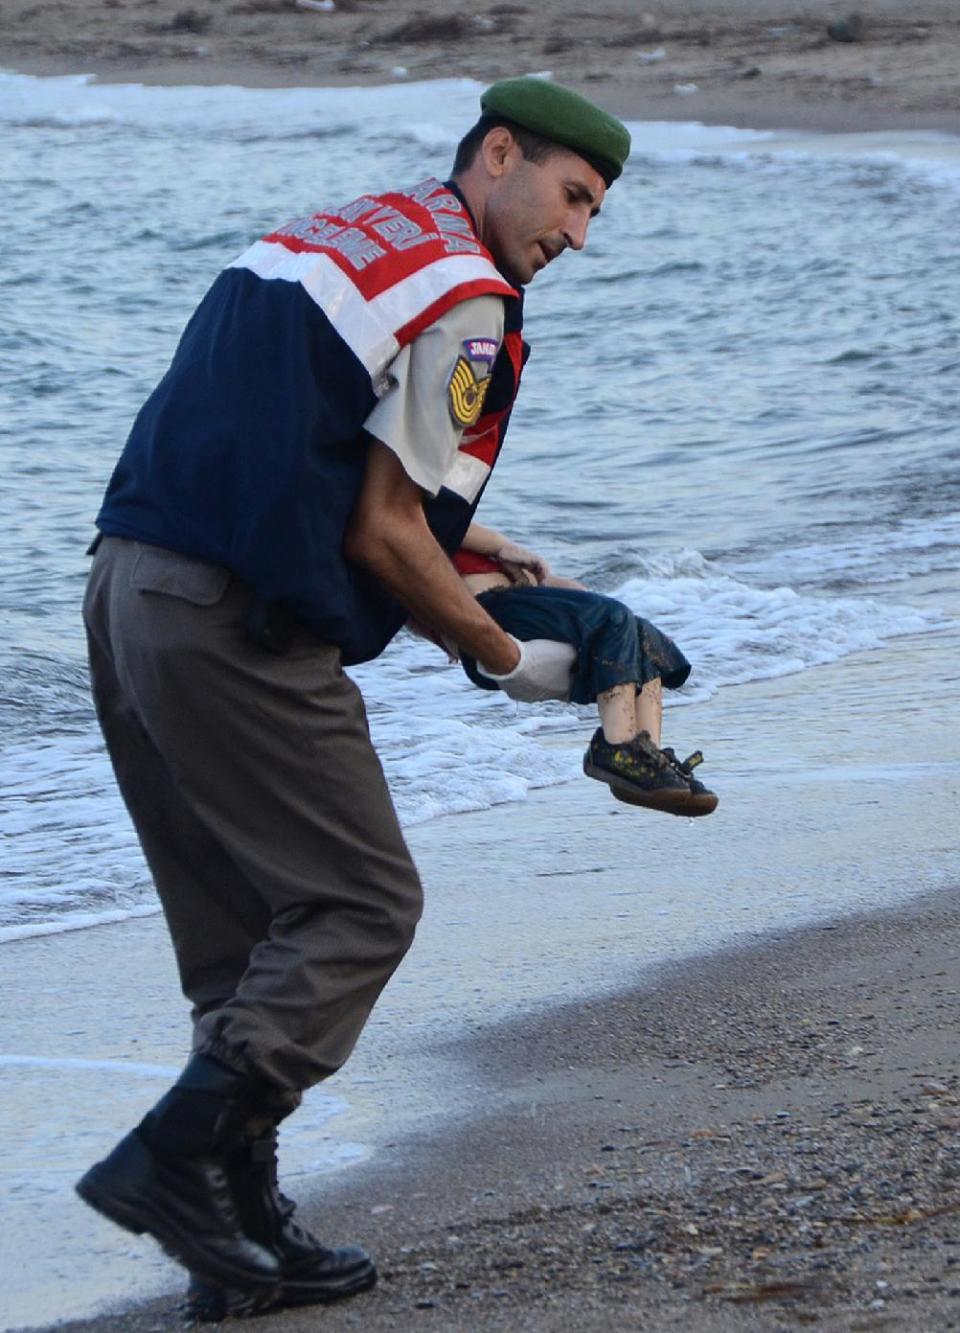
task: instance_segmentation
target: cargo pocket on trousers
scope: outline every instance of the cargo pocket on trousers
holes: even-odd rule
[[[130,579],[131,587],[142,592],[160,593],[182,599],[199,606],[210,606],[220,602],[232,577],[229,569],[161,548],[144,545],[136,557]]]

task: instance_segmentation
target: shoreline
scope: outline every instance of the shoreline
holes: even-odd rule
[[[810,102],[774,96],[745,98],[724,90],[685,96],[646,94],[612,82],[607,86],[570,81],[570,85],[628,123],[649,122],[691,123],[753,131],[779,131],[785,135],[822,134],[828,135],[900,133],[960,136],[960,109],[928,111],[880,108],[847,102],[839,98]],[[63,59],[21,59],[11,72],[37,78],[88,77],[95,86],[194,87],[235,87],[251,90],[283,90],[311,86],[334,88],[397,86],[388,80],[330,78],[317,85],[305,85],[272,75],[271,71],[231,65],[206,65],[201,69],[178,63],[145,68],[114,63],[99,69],[80,68]],[[457,76],[446,74],[437,79]]]
[[[101,82],[204,86],[230,84],[256,88],[376,86],[465,76],[484,84],[519,73],[549,72],[628,120],[696,121],[744,128],[826,132],[925,131],[960,134],[960,16],[949,0],[929,0],[909,17],[891,0],[865,0],[855,40],[836,40],[828,34],[842,10],[831,0],[807,0],[800,11],[773,0],[664,0],[639,11],[631,0],[607,0],[603,14],[587,14],[571,0],[556,0],[547,19],[529,4],[492,5],[487,11],[425,0],[404,17],[375,0],[341,0],[335,12],[323,13],[288,0],[246,0],[226,8],[205,0],[185,9],[182,0],[154,0],[148,13],[124,0],[75,0],[66,19],[59,8],[12,0],[5,33],[0,34],[0,67],[36,76],[90,74]]]
[[[669,965],[639,987],[496,1025],[467,1041],[436,1043],[448,1073],[478,1088],[483,1106],[437,1130],[382,1144],[371,1162],[326,1178],[323,1195],[300,1208],[305,1223],[330,1234],[372,1245],[381,1262],[382,1284],[372,1293],[322,1312],[325,1329],[456,1329],[602,1332],[613,1327],[681,1328],[692,1333],[829,1323],[831,1330],[894,1328],[926,1333],[951,1327],[960,1293],[960,1080],[953,1037],[960,1007],[953,968],[960,931],[960,889],[925,895],[904,908],[784,932],[704,960]],[[19,1328],[57,1328],[63,1333],[153,1333],[182,1326],[177,1298],[168,1296],[118,1313]],[[300,1333],[315,1326],[317,1310],[274,1314],[268,1326],[280,1333]]]

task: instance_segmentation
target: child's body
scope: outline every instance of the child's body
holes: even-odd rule
[[[473,523],[454,562],[465,583],[491,617],[518,640],[549,639],[571,645],[570,689],[562,697],[579,704],[597,702],[601,723],[583,759],[586,774],[608,783],[617,799],[677,814],[706,815],[716,808],[718,798],[691,775],[702,758],[698,752],[681,763],[670,749],[661,750],[662,688],[679,688],[690,674],[691,665],[670,638],[616,600],[588,590],[575,581],[554,576],[543,560],[491,529]],[[462,657],[463,667],[470,679],[481,688],[498,689],[496,682],[472,658]]]

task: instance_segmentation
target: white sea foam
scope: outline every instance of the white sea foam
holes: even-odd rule
[[[47,78],[0,72],[0,122],[13,126],[53,124],[76,127],[105,123],[164,130],[195,125],[205,132],[228,128],[236,133],[254,127],[261,137],[287,138],[293,130],[315,131],[323,125],[323,117],[342,115],[351,126],[361,119],[366,106],[375,111],[379,129],[385,122],[404,123],[408,117],[424,116],[432,124],[461,124],[473,110],[480,84],[462,78],[376,87],[252,89],[229,85],[176,87],[96,83],[87,75]]]
[[[67,891],[62,896],[63,914],[46,922],[0,927],[0,943],[26,938],[32,938],[101,926],[142,917],[158,915],[162,909],[159,902],[123,909],[83,912],[72,909],[72,895]],[[106,813],[108,817],[117,813],[108,809]],[[4,890],[3,899],[8,900]]]
[[[910,132],[875,131],[857,134],[790,133],[781,131],[754,132],[723,127],[708,127],[697,124],[639,123],[629,125],[634,137],[633,156],[676,166],[733,165],[756,172],[774,175],[793,173],[800,167],[836,172],[875,169],[934,188],[960,189],[960,137],[934,131]]]
[[[433,141],[448,128],[451,139],[475,116],[482,84],[470,79],[448,79],[370,87],[251,89],[228,85],[175,87],[97,83],[88,75],[42,78],[0,71],[0,125],[82,127],[106,124],[164,128],[193,125],[208,131],[226,126],[235,131],[254,126],[260,136],[289,137],[292,131],[315,132],[322,121],[317,114],[341,116],[354,126],[365,106],[375,111],[378,122],[391,124],[397,132]],[[765,142],[772,137],[771,132],[739,129],[731,126],[705,126],[695,122],[637,122],[631,126],[638,149],[700,151],[715,146]]]
[[[631,579],[616,594],[633,609],[654,620],[680,643],[697,669],[681,697],[703,699],[721,687],[792,674],[879,646],[885,639],[942,627],[946,619],[935,611],[885,603],[871,599],[809,596],[783,585],[759,589],[704,562],[702,576],[670,579]]]

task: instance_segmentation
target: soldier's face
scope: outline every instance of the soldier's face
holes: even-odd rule
[[[604,180],[597,171],[575,153],[559,148],[540,164],[525,160],[515,140],[503,156],[502,169],[487,200],[482,238],[502,271],[516,283],[523,285],[567,248],[583,249],[591,219],[598,213],[606,191]]]

